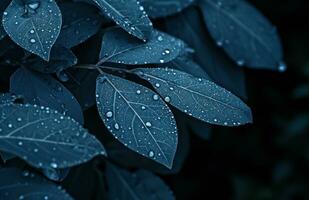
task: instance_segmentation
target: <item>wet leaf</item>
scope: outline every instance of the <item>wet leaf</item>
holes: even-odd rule
[[[160,97],[155,93],[143,86],[115,76],[107,74],[105,74],[98,77],[96,89],[97,101],[97,106],[101,117],[105,125],[115,138],[134,151],[146,157],[156,161],[164,165],[169,168],[171,168],[177,147],[178,140],[176,123],[172,113],[168,107]]]
[[[60,114],[56,111],[52,110],[47,107],[40,107],[35,105],[25,104],[27,105],[17,104],[0,105],[0,111],[1,115],[0,122],[0,150],[13,154],[21,158],[34,167],[47,169],[52,168],[54,169],[71,167],[85,162],[98,155],[105,155],[105,151],[104,148],[96,138],[91,135],[74,120],[71,118]]]
[[[55,1],[56,0],[40,1],[28,1],[28,3],[17,0],[12,0],[12,1],[5,11],[3,15],[3,25],[5,30],[12,40],[20,46],[28,51],[41,57],[45,60],[48,61],[50,57],[50,53],[51,49],[57,38],[60,32],[62,22],[62,18],[61,13]]]
[[[205,79],[194,77],[186,73],[177,70],[166,68],[140,68],[135,70],[135,73],[152,84],[158,93],[163,97],[165,101],[187,114],[203,121],[213,124],[228,126],[237,126],[252,122],[251,109],[237,97],[230,92],[210,81]]]

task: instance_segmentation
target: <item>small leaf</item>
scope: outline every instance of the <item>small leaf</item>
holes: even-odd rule
[[[6,105],[0,105],[0,150],[16,155],[24,160],[34,167],[47,169],[52,168],[68,168],[85,162],[98,155],[105,155],[105,151],[104,148],[97,139],[80,126],[76,121],[69,117],[63,116],[56,111],[52,110],[47,107],[39,107],[35,105],[8,104]]]
[[[108,163],[106,169],[106,175],[107,181],[109,188],[108,199],[113,200],[111,199],[132,200],[140,200],[144,199],[151,200],[174,200],[175,198],[172,192],[169,188],[161,179],[150,172],[145,170],[138,170],[132,173],[128,171],[119,168],[112,164]]]
[[[176,58],[180,54],[184,47],[184,43],[180,40],[173,37],[165,33],[161,32],[155,30],[152,35],[146,44],[126,34],[125,32],[118,28],[114,28],[106,32],[103,37],[102,46],[100,56],[101,63],[106,62],[119,63],[133,65],[156,64],[165,63],[170,61]]]
[[[74,3],[67,2],[60,4],[60,9],[63,15],[63,25],[59,36],[56,43],[67,48],[71,48],[78,45],[82,43],[98,32],[101,26],[102,22],[102,18],[99,14],[96,9],[91,6],[84,3]]]
[[[25,68],[19,68],[11,77],[10,86],[10,90],[12,93],[22,95],[26,103],[37,104],[37,105],[46,106],[56,110],[62,113],[66,113],[75,119],[82,124],[84,120],[83,117],[83,113],[79,104],[73,95],[60,83],[56,80],[50,75],[45,74],[41,74],[37,72],[31,71]]]
[[[13,200],[17,199],[20,200],[25,199],[39,200],[37,199],[52,200],[74,200],[65,191],[58,186],[44,179],[40,176],[31,172],[27,171],[23,171],[19,169],[15,168],[2,168],[0,171],[0,200]]]
[[[137,0],[116,1],[114,0],[92,0],[105,14],[113,20],[120,26],[129,33],[133,35],[142,40],[146,40],[150,37],[153,30],[152,23],[148,17],[144,9]]]
[[[203,13],[206,24],[212,36],[216,41],[238,65],[242,66],[244,65],[249,67],[271,69],[277,70],[282,60],[282,46],[275,27],[257,10],[244,0],[223,0],[219,1],[213,0],[200,0],[199,5]]]
[[[160,93],[164,100],[187,114],[203,121],[213,124],[228,126],[236,126],[252,122],[251,109],[237,97],[228,91],[212,82],[205,79],[193,77],[193,76],[177,70],[165,68],[140,68],[135,70],[135,73],[152,84],[158,93]]]
[[[50,57],[50,53],[51,49],[57,38],[60,32],[62,22],[61,13],[55,1],[55,0],[28,1],[28,4],[19,0],[12,0],[11,4],[7,8],[4,13],[3,18],[3,25],[5,30],[12,40],[19,45],[28,51],[37,55],[48,61]]]
[[[145,9],[147,14],[152,18],[164,17],[180,12],[194,2],[194,0],[140,0],[141,4],[143,5]]]
[[[138,153],[162,164],[171,169],[177,146],[178,140],[176,123],[172,113],[168,107],[158,95],[147,88],[143,86],[115,76],[107,74],[105,74],[98,77],[96,89],[97,105],[102,120],[113,136],[129,148]]]
[[[36,59],[32,62],[28,62],[28,65],[30,68],[43,73],[54,73],[62,71],[76,64],[77,62],[77,58],[71,50],[61,46],[54,46],[52,49],[49,62],[47,62],[42,59],[38,58]]]

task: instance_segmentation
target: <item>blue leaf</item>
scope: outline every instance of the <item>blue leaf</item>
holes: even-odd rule
[[[194,49],[195,51],[193,55],[194,59],[205,72],[210,76],[211,80],[234,93],[236,95],[244,99],[248,98],[247,97],[245,82],[245,76],[242,68],[238,67],[225,53],[222,49],[218,48],[208,32],[206,28],[202,19],[203,18],[201,13],[198,9],[194,7],[190,7],[181,13],[173,17],[169,17],[166,21],[166,25],[168,33],[180,38],[185,41],[188,45]],[[185,71],[195,76],[197,76],[187,69]],[[196,77],[204,78],[204,76],[200,75]]]
[[[108,163],[106,169],[106,175],[108,186],[109,186],[108,197],[109,200],[119,199],[124,200],[169,200],[175,200],[174,196],[172,192],[169,188],[161,179],[150,172],[143,170],[138,170],[132,173],[123,169],[121,169],[112,164]]]
[[[40,176],[31,172],[27,171],[23,171],[19,169],[15,168],[2,168],[0,171],[0,200],[11,200],[16,199],[20,200],[25,199],[37,200],[41,199],[48,200],[74,200],[65,191],[58,186],[52,183],[47,181]]]
[[[223,0],[219,1],[215,0],[200,0],[199,4],[204,16],[204,19],[212,36],[217,42],[238,65],[242,66],[244,65],[249,67],[271,69],[277,70],[280,66],[282,67],[282,46],[275,27],[257,10],[245,1],[243,0]]]
[[[82,124],[84,120],[83,117],[83,113],[79,104],[73,95],[60,83],[56,80],[50,75],[45,74],[41,74],[37,72],[31,71],[25,68],[19,68],[11,77],[10,86],[10,90],[12,93],[22,95],[26,103],[36,104],[49,107],[58,111],[62,113],[66,113]]]
[[[152,18],[165,17],[180,12],[194,2],[194,0],[140,0],[141,4],[143,5],[145,9],[147,14]]]
[[[184,43],[180,40],[173,37],[165,33],[161,32],[155,30],[152,35],[146,43],[144,43],[126,34],[125,32],[118,28],[114,28],[106,32],[103,37],[102,46],[100,54],[100,63],[108,62],[135,65],[153,64],[164,63],[168,62],[176,58],[182,51],[184,47]]]
[[[92,0],[105,14],[113,20],[120,26],[129,33],[145,41],[150,37],[153,30],[152,23],[148,17],[144,9],[137,0],[116,1],[114,0]]]
[[[129,148],[138,153],[162,164],[171,169],[177,146],[178,140],[176,123],[172,113],[169,108],[159,96],[147,88],[143,86],[115,76],[107,74],[105,74],[98,77],[96,88],[97,106],[102,120],[113,136]]]
[[[57,38],[60,32],[62,22],[61,13],[55,1],[55,0],[28,1],[28,4],[19,0],[12,0],[11,4],[7,8],[4,13],[3,18],[3,25],[5,30],[12,40],[19,45],[28,51],[37,55],[48,61],[50,57],[50,53],[51,49]]]
[[[164,100],[187,114],[203,121],[213,124],[228,126],[236,126],[252,122],[251,109],[237,97],[228,91],[212,82],[205,79],[193,77],[193,76],[177,70],[165,68],[140,68],[135,70],[135,73],[152,84],[158,93],[160,93]]]
[[[77,58],[71,50],[67,48],[60,46],[54,46],[52,49],[49,62],[47,62],[42,59],[38,58],[31,62],[30,60],[27,64],[27,66],[30,67],[30,68],[43,73],[54,73],[62,71],[76,64],[77,64]]]
[[[67,48],[71,48],[78,45],[82,43],[98,32],[101,26],[102,22],[102,18],[99,14],[96,9],[84,3],[73,3],[68,2],[60,4],[60,9],[63,15],[63,25],[59,36],[56,43],[63,46]]]
[[[15,104],[7,104],[5,105],[0,105],[0,150],[16,155],[24,160],[34,167],[47,169],[52,168],[56,169],[61,168],[68,168],[85,162],[98,155],[105,155],[105,151],[104,148],[97,139],[80,126],[76,121],[69,117],[60,114],[56,111],[52,110],[47,107],[40,107],[35,105],[25,104],[27,105]]]

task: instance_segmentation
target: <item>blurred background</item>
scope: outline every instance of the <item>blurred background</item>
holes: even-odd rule
[[[216,127],[212,129],[211,135],[208,141],[201,140],[193,135],[191,139],[191,149],[182,171],[178,174],[167,179],[176,195],[177,199],[221,199],[254,200],[274,199],[283,200],[298,200],[309,199],[309,105],[309,28],[308,1],[304,0],[249,0],[257,8],[277,27],[282,39],[285,53],[285,59],[288,69],[285,73],[280,73],[268,71],[246,70],[246,77],[248,97],[248,104],[253,109],[254,125],[238,128],[226,128]]]

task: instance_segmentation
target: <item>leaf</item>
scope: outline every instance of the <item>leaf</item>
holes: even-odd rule
[[[52,76],[45,74],[41,74],[37,72],[31,71],[25,68],[20,68],[11,76],[10,85],[10,91],[15,94],[19,94],[23,96],[26,103],[37,104],[37,105],[46,106],[56,110],[62,113],[66,113],[75,119],[82,124],[84,120],[83,115],[81,108],[79,104],[75,98],[62,84],[55,80]]]
[[[9,104],[0,106],[0,150],[13,154],[21,158],[34,167],[47,169],[52,168],[67,168],[86,162],[96,156],[106,154],[104,148],[97,139],[80,126],[76,121],[69,117],[60,114],[56,111],[52,110],[47,107],[41,107],[34,105]]]
[[[217,42],[234,61],[241,66],[245,65],[249,67],[261,69],[272,69],[277,70],[280,65],[283,56],[281,43],[275,27],[257,10],[244,0],[222,0],[219,2],[215,0],[202,0],[198,2],[203,13],[206,24],[212,36]]]
[[[39,58],[34,60],[33,62],[28,62],[28,65],[30,68],[43,73],[56,73],[64,70],[76,64],[77,64],[77,58],[71,50],[61,46],[54,46],[52,49],[49,62],[44,61],[44,60]]]
[[[168,62],[176,58],[182,51],[184,47],[184,43],[180,40],[173,37],[165,33],[154,30],[153,34],[146,44],[126,34],[125,32],[118,28],[113,28],[115,29],[111,29],[104,34],[102,42],[102,46],[100,56],[101,63],[107,62],[118,63],[133,65],[155,64]]]
[[[143,5],[145,9],[147,14],[152,18],[164,17],[180,12],[194,2],[194,0],[140,0],[141,4]]]
[[[161,179],[150,172],[143,170],[138,170],[132,173],[128,171],[119,168],[112,164],[108,163],[106,167],[106,175],[107,181],[109,188],[109,193],[108,199],[135,200],[140,200],[144,199],[151,200],[171,200],[175,199],[173,194],[169,188]]]
[[[217,46],[206,29],[203,21],[201,12],[195,7],[190,7],[179,14],[175,16],[170,17],[165,21],[167,32],[174,36],[182,39],[191,47],[196,51],[193,55],[194,60],[209,76],[211,80],[223,87],[229,90],[233,93],[242,98],[245,99],[247,98],[245,83],[245,77],[243,68],[238,67],[225,53],[222,49]],[[187,70],[184,71],[196,76],[196,74],[193,74]],[[204,76],[200,75],[197,77],[205,78]]]
[[[47,181],[40,176],[31,172],[27,171],[23,171],[19,169],[15,168],[0,168],[0,199],[2,200],[25,199],[39,200],[37,199],[60,200],[74,200],[65,191],[58,186],[52,183]]]
[[[96,88],[97,106],[101,117],[105,125],[115,138],[132,150],[159,163],[171,169],[177,146],[178,140],[176,123],[172,113],[166,104],[160,99],[158,95],[143,86],[115,76],[107,74],[105,74],[98,77]]]
[[[92,0],[105,14],[113,20],[120,26],[129,33],[135,36],[140,39],[147,40],[151,35],[153,30],[152,23],[148,17],[144,9],[137,0],[116,1],[114,0]]]
[[[252,122],[251,109],[237,97],[228,91],[212,82],[205,79],[193,77],[193,76],[177,70],[165,68],[139,68],[133,71],[142,78],[150,82],[161,96],[164,97],[164,100],[187,114],[203,121],[213,124],[228,126],[236,126]]]
[[[43,58],[44,60],[48,61],[50,57],[50,53],[51,49],[57,38],[60,32],[62,21],[61,13],[55,1],[56,0],[52,0],[44,1],[46,0],[36,1],[28,1],[28,3],[23,2],[19,0],[12,0],[12,1],[5,11],[4,13],[2,22],[5,30],[12,40],[26,50]]]
[[[99,14],[96,9],[91,6],[84,3],[74,3],[67,2],[60,4],[60,9],[63,15],[63,25],[59,36],[56,43],[67,48],[71,48],[78,45],[82,43],[98,32],[101,26],[102,22],[102,18]]]

